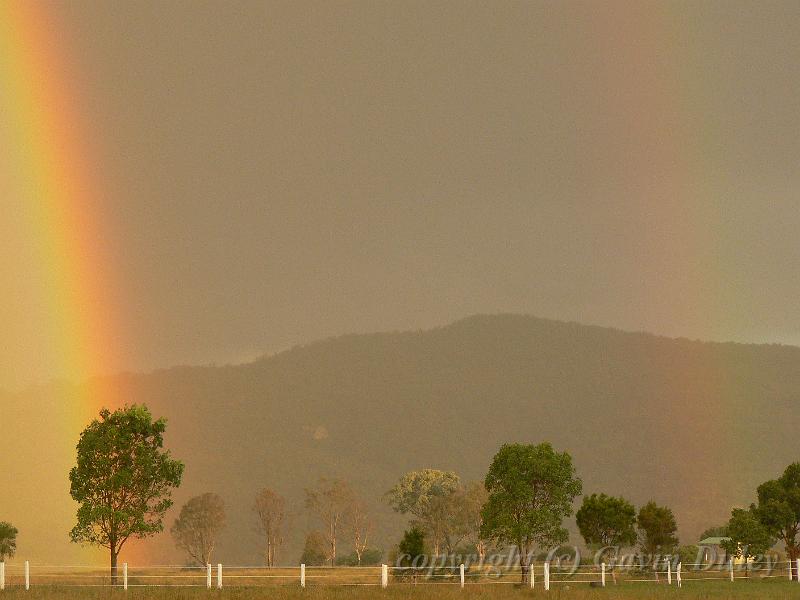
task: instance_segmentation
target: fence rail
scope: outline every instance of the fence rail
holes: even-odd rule
[[[419,584],[461,586],[523,583],[533,588],[549,589],[562,583],[605,587],[610,582],[616,585],[652,583],[681,587],[684,583],[695,584],[711,581],[728,581],[788,578],[792,582],[800,571],[800,560],[771,563],[768,567],[759,565],[726,563],[718,564],[676,564],[666,561],[662,566],[620,565],[585,565],[565,567],[559,563],[544,562],[531,564],[523,571],[519,565],[447,565],[420,567],[381,566],[355,567],[326,567],[304,565],[276,567],[207,565],[203,567],[173,566],[138,566],[122,563],[113,577],[109,568],[89,565],[40,565],[27,562],[17,564],[0,562],[0,591],[10,588],[23,588],[28,591],[33,586],[141,588],[154,587],[189,587],[220,589],[224,587],[307,586],[331,585],[336,586],[379,586]]]

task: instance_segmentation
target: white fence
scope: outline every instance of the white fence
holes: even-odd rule
[[[13,587],[28,590],[33,586],[88,587],[118,587],[125,590],[136,587],[196,587],[212,589],[228,587],[287,585],[304,587],[318,585],[357,586],[381,586],[417,584],[458,586],[504,584],[519,584],[522,578],[520,566],[502,565],[411,567],[376,566],[362,567],[323,567],[300,565],[295,567],[225,566],[219,564],[202,567],[156,566],[138,567],[124,563],[118,567],[116,578],[112,578],[109,567],[78,565],[37,565],[26,561],[20,564],[0,563],[0,591]],[[793,581],[792,566],[800,573],[800,558],[793,564],[788,562],[774,563],[767,568],[752,565],[728,563],[682,565],[664,561],[663,567],[647,568],[632,566],[583,565],[565,567],[558,563],[544,562],[530,565],[527,586],[548,590],[562,584],[597,586],[654,583],[677,586],[713,581],[728,581],[784,578]]]

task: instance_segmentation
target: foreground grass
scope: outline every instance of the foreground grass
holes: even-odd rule
[[[692,582],[681,589],[653,584],[630,584],[608,587],[604,589],[590,588],[586,585],[560,585],[546,593],[543,589],[532,590],[511,585],[472,585],[463,590],[451,585],[394,585],[385,590],[376,587],[310,586],[305,591],[295,586],[244,587],[210,591],[200,588],[139,588],[126,591],[98,588],[32,587],[30,591],[14,588],[0,592],[0,600],[89,600],[110,598],[129,600],[254,600],[258,599],[281,600],[367,600],[372,598],[387,600],[520,600],[549,598],[555,600],[619,600],[683,598],[688,600],[703,599],[753,599],[776,600],[800,598],[800,583],[776,580],[747,582]]]

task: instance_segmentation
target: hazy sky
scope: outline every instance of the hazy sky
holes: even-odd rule
[[[238,361],[338,333],[429,327],[477,312],[509,311],[699,338],[800,344],[800,168],[800,2],[786,2],[293,2],[85,2],[53,3],[50,15],[57,28],[97,153],[92,168],[103,180],[102,195],[92,200],[106,227],[96,242],[115,277],[113,284],[122,333],[104,370],[145,369],[176,364]],[[18,292],[0,304],[15,333],[0,353],[0,386],[15,386],[59,374],[46,336],[37,334],[36,287],[23,277],[39,267],[23,260],[25,242],[7,231],[0,285]]]

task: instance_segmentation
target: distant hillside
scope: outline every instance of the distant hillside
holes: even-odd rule
[[[777,475],[788,462],[800,459],[800,349],[786,346],[707,343],[513,315],[475,316],[429,331],[351,335],[321,341],[238,366],[177,368],[150,374],[115,376],[109,404],[144,402],[169,420],[168,443],[188,467],[176,504],[199,492],[216,491],[227,500],[230,523],[217,557],[232,564],[259,561],[258,539],[252,528],[251,501],[258,487],[269,486],[289,496],[296,511],[293,536],[279,559],[294,563],[307,522],[302,505],[302,490],[322,475],[346,478],[371,501],[382,522],[376,539],[383,548],[395,542],[405,523],[379,502],[380,495],[406,470],[427,467],[457,470],[465,479],[481,479],[496,449],[507,441],[539,442],[545,440],[572,453],[587,493],[598,491],[626,495],[638,505],[652,498],[675,509],[683,542],[694,542],[701,529],[724,521],[731,505],[749,503],[755,484]],[[167,533],[146,544],[146,554],[154,562],[178,559]],[[52,398],[59,388],[36,392]],[[64,495],[65,482],[50,487]]]

